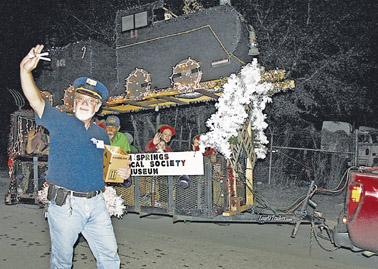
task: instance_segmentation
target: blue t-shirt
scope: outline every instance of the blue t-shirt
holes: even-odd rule
[[[80,192],[88,192],[102,189],[104,187],[103,172],[103,149],[98,147],[90,140],[93,138],[104,141],[104,144],[110,145],[109,137],[104,129],[92,123],[86,131],[83,122],[78,119],[74,116],[70,116],[53,108],[49,103],[45,102],[45,106],[42,118],[35,114],[36,123],[43,126],[48,129],[50,136],[50,148],[48,160],[48,165],[47,182],[72,190]]]

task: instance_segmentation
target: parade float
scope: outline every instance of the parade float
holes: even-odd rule
[[[142,153],[130,154],[130,165],[132,169],[132,177],[127,186],[115,187],[117,194],[121,196],[126,210],[143,216],[153,214],[170,216],[177,221],[285,223],[300,223],[307,219],[307,203],[314,191],[311,185],[307,194],[284,210],[272,210],[256,201],[253,179],[254,165],[258,158],[265,158],[267,141],[263,131],[267,128],[264,111],[274,94],[294,88],[294,82],[286,78],[284,69],[266,70],[258,61],[258,51],[255,31],[235,9],[227,4],[206,9],[196,6],[196,12],[177,16],[165,8],[162,0],[147,5],[117,12],[115,25],[116,41],[114,48],[93,40],[81,41],[62,47],[49,49],[50,61],[44,63],[42,70],[36,81],[38,87],[43,90],[44,97],[58,109],[71,114],[74,91],[71,82],[80,74],[95,77],[109,86],[110,95],[99,116],[128,113],[132,115],[148,112],[155,113],[171,107],[182,107],[202,103],[215,106],[216,112],[203,123],[208,131],[201,134],[199,151],[181,151],[169,153]],[[31,130],[36,130],[33,112],[21,110],[20,95],[12,92],[20,109],[12,115],[9,154],[9,174],[12,182],[5,203],[12,204],[28,201],[34,203],[39,203],[36,197],[43,185],[47,171],[47,152],[26,152],[28,137]],[[159,9],[164,9],[164,19],[156,20],[155,12]],[[207,148],[212,148],[212,154],[204,154]],[[161,123],[156,116],[156,127]]]

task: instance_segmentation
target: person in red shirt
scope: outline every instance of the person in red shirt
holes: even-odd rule
[[[166,124],[163,124],[158,126],[157,132],[154,137],[154,138],[149,141],[145,148],[145,152],[156,152],[156,146],[160,141],[161,139],[165,140],[167,144],[170,142],[173,135],[175,135],[175,129],[172,127]],[[168,152],[172,152],[172,148],[167,145],[165,151]]]

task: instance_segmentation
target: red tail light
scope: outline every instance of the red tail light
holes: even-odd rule
[[[362,189],[362,185],[357,183],[352,183],[354,184],[349,185],[349,190],[347,199],[348,205],[348,220],[351,220],[356,209],[360,201],[361,197]]]

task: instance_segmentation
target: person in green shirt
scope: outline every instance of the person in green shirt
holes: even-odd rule
[[[111,146],[117,146],[121,148],[126,152],[130,152],[131,151],[129,142],[127,137],[124,133],[120,132],[119,133],[120,127],[120,121],[118,117],[113,115],[107,117],[105,124],[105,128],[107,133],[109,137]]]

